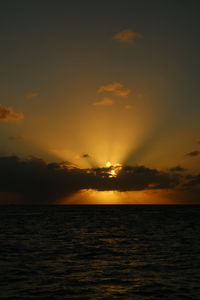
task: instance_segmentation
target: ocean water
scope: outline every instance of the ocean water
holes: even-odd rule
[[[160,299],[189,299],[200,299],[200,206],[3,206],[0,210],[0,299],[20,300],[39,299],[45,300],[76,299],[135,299]]]

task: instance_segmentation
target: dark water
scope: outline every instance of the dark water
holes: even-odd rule
[[[6,300],[51,299],[137,299],[200,299],[200,206],[58,206],[30,207],[1,207],[0,218],[0,299]]]

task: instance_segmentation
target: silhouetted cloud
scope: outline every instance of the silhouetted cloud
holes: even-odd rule
[[[183,172],[187,170],[187,169],[184,168],[180,166],[177,166],[170,169],[171,172]]]
[[[135,40],[144,38],[145,37],[141,34],[133,31],[129,29],[125,30],[123,30],[117,33],[113,36],[113,40],[121,42],[126,43],[134,42]]]
[[[1,105],[0,106],[0,122],[11,121],[16,120],[20,120],[24,119],[24,117],[23,113],[19,113],[14,111],[13,108],[9,107],[5,107]]]
[[[190,152],[184,155],[190,157],[195,157],[200,155],[200,151],[197,150]]]
[[[15,156],[8,157],[0,157],[0,192],[17,193],[23,195],[26,200],[35,203],[54,202],[58,199],[83,189],[92,189],[102,191],[108,190],[125,191],[132,191],[150,189],[167,189],[176,187],[180,181],[180,175],[159,171],[155,169],[150,169],[143,166],[131,166],[119,167],[117,177],[111,177],[113,167],[107,168],[102,168],[82,169],[74,167],[68,162],[56,163],[52,163],[48,164],[41,159],[33,156],[25,160],[21,160]]]
[[[172,188],[178,185],[179,183],[179,178],[176,174],[172,174],[168,172],[165,172],[154,169],[147,168],[143,166],[124,166],[121,170],[116,178],[117,184],[119,184],[119,190],[140,190],[147,189],[154,186],[154,188],[159,189],[163,189]]]
[[[113,82],[113,83],[101,86],[98,91],[98,93],[106,92],[110,92],[117,96],[124,97],[128,96],[129,95],[131,91],[130,89],[125,87],[122,83],[117,82]]]
[[[200,174],[193,176],[188,176],[188,180],[185,184],[184,186],[188,188],[191,188],[200,186]]]
[[[92,104],[95,106],[110,106],[114,105],[114,101],[112,99],[108,98],[104,98]]]
[[[30,93],[25,94],[25,98],[27,99],[31,99],[39,96],[39,94],[34,92],[30,92]]]

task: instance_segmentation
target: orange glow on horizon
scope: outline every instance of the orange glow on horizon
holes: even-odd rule
[[[108,191],[86,190],[82,190],[66,198],[62,199],[59,203],[65,205],[65,204],[78,205],[127,205],[131,204],[136,205],[144,205],[151,204],[149,205],[174,204],[182,204],[177,200],[172,197],[171,191],[161,190],[154,190],[132,191],[123,192],[115,191]]]

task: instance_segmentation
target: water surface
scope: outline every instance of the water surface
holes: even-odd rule
[[[178,299],[200,299],[200,206],[136,206],[131,206],[1,206],[0,218],[0,299],[20,300],[37,299],[47,300],[76,299],[132,299],[136,300],[165,299],[173,300]]]

